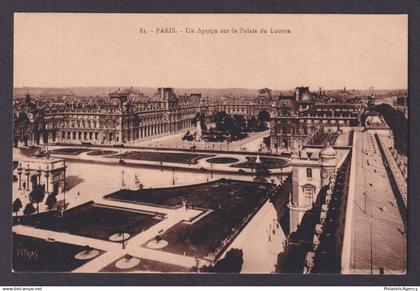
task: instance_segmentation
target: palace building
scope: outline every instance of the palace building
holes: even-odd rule
[[[172,88],[159,88],[153,99],[149,100],[133,100],[129,92],[121,91],[110,93],[107,102],[92,104],[52,104],[36,110],[36,106],[31,100],[31,96],[27,95],[23,104],[15,105],[14,110],[15,114],[14,123],[15,128],[14,143],[16,147],[20,144],[67,143],[108,144],[121,144],[154,136],[175,133],[193,126],[191,121],[201,109],[200,96],[194,95],[191,101],[184,100],[180,101]]]
[[[321,126],[334,126],[338,129],[342,126],[356,126],[360,125],[360,117],[364,110],[363,106],[359,103],[341,102],[327,102],[319,100],[311,94],[308,87],[297,87],[294,96],[281,96],[276,100],[271,113],[271,144],[273,148],[292,149],[297,149],[302,147]]]
[[[177,96],[173,88],[158,88],[156,93],[150,98],[131,89],[112,92],[104,99],[91,99],[87,101],[79,99],[66,99],[66,103],[60,102],[53,102],[37,106],[28,93],[22,103],[15,101],[14,106],[14,146],[53,143],[94,144],[111,144],[115,145],[128,143],[162,135],[175,133],[193,127],[192,122],[197,113],[203,112],[208,116],[215,112],[224,111],[231,115],[242,115],[247,119],[258,116],[259,112],[266,111],[270,114],[271,142],[271,147],[275,149],[290,149],[302,147],[323,125],[330,126],[352,126],[359,125],[363,107],[360,103],[340,102],[325,101],[324,94],[314,96],[307,87],[297,87],[293,96],[274,96],[271,89],[265,88],[258,90],[255,98],[234,98],[228,97],[212,100],[204,97],[199,93]]]

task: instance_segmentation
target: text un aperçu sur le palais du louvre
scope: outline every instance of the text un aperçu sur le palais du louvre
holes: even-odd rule
[[[170,27],[157,27],[152,29],[141,27],[139,27],[139,33],[142,34],[154,33],[155,34],[175,34],[179,33],[190,34],[209,35],[224,34],[286,34],[290,34],[292,29],[284,28],[276,28],[272,27],[264,28],[265,27],[257,28],[240,27],[236,28],[235,27],[229,28],[200,28],[186,27],[182,28]]]

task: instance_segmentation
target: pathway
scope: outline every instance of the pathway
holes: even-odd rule
[[[123,250],[121,245],[108,249],[106,256],[100,256],[95,259],[76,269],[74,272],[97,272],[121,257],[127,254],[142,258],[147,258],[170,264],[173,264],[185,267],[193,267],[196,263],[195,258],[191,257],[173,254],[157,250],[148,249],[140,246],[155,238],[160,233],[165,231],[178,223],[191,218],[190,210],[186,211],[182,208],[179,208],[168,213],[166,219],[159,223],[140,233],[128,240],[126,247]],[[197,209],[193,212],[196,216]]]

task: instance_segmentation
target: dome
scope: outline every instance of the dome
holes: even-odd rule
[[[322,159],[327,158],[335,158],[336,156],[336,150],[331,146],[327,143],[320,153],[320,155]]]

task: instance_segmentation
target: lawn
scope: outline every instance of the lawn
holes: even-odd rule
[[[156,272],[177,272],[188,273],[192,271],[188,268],[184,267],[152,260],[141,258],[137,258],[140,259],[140,263],[136,266],[129,269],[120,269],[115,266],[116,262],[125,257],[123,256],[117,260],[102,269],[100,272],[133,272],[137,271]]]
[[[84,246],[73,245],[59,242],[49,242],[42,239],[19,235],[13,233],[13,270],[19,272],[66,272],[71,271],[79,267],[90,260],[79,260],[73,258],[78,253],[84,250]]]
[[[173,153],[153,151],[131,151],[127,152],[121,154],[121,158],[124,159],[143,160],[148,161],[171,162],[175,163],[190,164],[196,164],[199,159],[215,156],[213,155],[200,154],[188,153]],[[120,155],[113,156],[108,156],[113,158],[120,157]]]
[[[238,162],[239,160],[235,158],[227,157],[215,157],[217,158],[212,158],[207,160],[207,162],[211,163],[220,164],[226,164]]]
[[[108,240],[109,236],[118,232],[123,232],[128,233],[133,236],[147,229],[160,221],[152,215],[142,213],[109,208],[98,206],[94,204],[86,204],[66,211],[63,217],[57,216],[43,216],[39,218],[33,216],[24,223],[38,228],[84,236],[91,237],[104,240]]]
[[[260,159],[263,164],[269,169],[284,167],[287,163],[287,161],[283,159],[279,158],[278,158],[261,157]],[[248,156],[246,157],[247,161],[245,162],[239,163],[231,165],[231,167],[240,168],[255,168],[256,161],[256,157],[252,157]]]
[[[60,149],[56,149],[49,151],[53,154],[71,155],[77,155],[84,152],[90,151],[90,149],[86,148],[58,148]]]
[[[230,237],[242,228],[248,220],[259,208],[268,199],[266,194],[273,186],[270,184],[264,184],[242,181],[221,179],[212,182],[188,186],[184,186],[172,188],[152,189],[145,189],[137,191],[121,190],[105,197],[109,199],[115,199],[172,206],[180,205],[182,200],[186,200],[189,207],[211,209],[214,211],[192,225],[180,223],[167,231],[162,235],[162,239],[166,240],[170,243],[163,250],[180,254],[186,254],[190,256],[204,257],[211,253],[216,256],[222,251],[224,247],[230,243]]]
[[[88,152],[87,155],[94,156],[104,155],[117,154],[118,152],[110,150],[93,150],[95,151]]]

